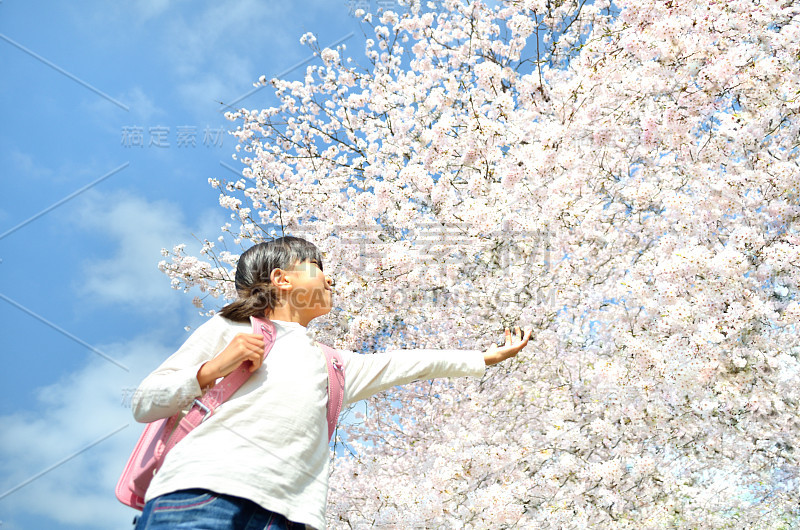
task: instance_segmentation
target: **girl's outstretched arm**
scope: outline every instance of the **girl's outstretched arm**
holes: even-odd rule
[[[532,332],[531,328],[525,328],[523,332],[519,327],[515,327],[515,331],[513,336],[509,328],[505,328],[505,343],[502,347],[493,343],[484,354],[484,361],[487,366],[495,364],[512,357],[516,356],[518,352],[522,350],[527,344]]]
[[[514,356],[526,345],[531,333],[530,328],[523,333],[516,327],[517,336],[512,336],[511,331],[506,329],[505,346],[492,345],[485,353],[479,350],[438,350],[424,349],[387,351],[368,355],[360,355],[350,351],[342,351],[345,367],[345,404],[349,404],[368,397],[396,385],[401,385],[417,380],[427,380],[442,377],[483,376],[487,365],[493,364]]]

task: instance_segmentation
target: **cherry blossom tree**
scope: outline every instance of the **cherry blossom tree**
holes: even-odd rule
[[[791,2],[742,0],[509,1],[487,4],[448,0],[434,4],[411,3],[397,12],[359,13],[370,32],[364,55],[349,59],[344,48],[320,49],[310,33],[300,40],[319,53],[322,65],[309,67],[303,81],[259,80],[274,87],[280,107],[233,112],[243,177],[235,182],[212,181],[232,219],[221,234],[244,246],[287,233],[313,240],[326,255],[325,271],[336,278],[336,309],[312,328],[318,338],[341,348],[370,351],[386,348],[486,348],[506,325],[533,324],[536,336],[518,358],[489,369],[484,379],[420,382],[376,397],[341,425],[331,483],[330,526],[611,528],[790,527],[798,517],[798,401],[800,216],[800,7]],[[176,246],[161,265],[177,289],[197,287],[212,297],[232,298],[236,254],[209,240],[197,258]]]

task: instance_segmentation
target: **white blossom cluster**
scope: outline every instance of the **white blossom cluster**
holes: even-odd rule
[[[319,53],[321,64],[308,67],[303,81],[270,80],[282,104],[276,108],[235,111],[238,160],[245,166],[239,183],[215,183],[233,222],[222,230],[244,244],[273,237],[273,226],[315,242],[325,255],[325,272],[336,278],[334,311],[314,329],[320,341],[358,350],[410,347],[486,348],[506,325],[534,324],[536,336],[518,358],[489,369],[484,379],[418,383],[369,400],[366,414],[342,422],[331,481],[329,524],[331,528],[791,528],[800,517],[798,488],[800,265],[800,6],[794,2],[737,0],[506,1],[489,3],[446,0],[432,4],[409,3],[404,11],[361,16],[372,29],[361,67],[341,49],[319,49],[312,35],[302,39]],[[237,257],[206,244],[202,257],[187,256],[179,245],[162,266],[178,288],[198,286],[215,296],[232,297],[231,272]]]

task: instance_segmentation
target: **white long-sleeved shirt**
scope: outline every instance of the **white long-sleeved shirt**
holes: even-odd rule
[[[328,375],[324,354],[307,335],[306,328],[298,323],[274,321],[276,328],[276,342],[265,361],[230,399],[220,406],[212,416],[192,431],[170,451],[147,491],[146,501],[167,493],[190,488],[200,488],[248,499],[267,509],[284,515],[290,520],[317,528],[324,528],[328,486],[329,450],[326,416]],[[203,393],[196,378],[200,366],[221,352],[237,333],[252,333],[251,324],[237,323],[215,315],[196,330],[180,348],[142,382],[132,400],[133,415],[139,422],[149,422],[173,415]],[[349,404],[398,384],[440,377],[481,376],[485,369],[483,353],[474,351],[452,350],[402,350],[363,356],[346,350],[340,352],[345,368],[344,405]]]

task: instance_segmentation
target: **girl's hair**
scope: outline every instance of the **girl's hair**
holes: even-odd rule
[[[237,322],[248,322],[251,316],[264,316],[265,311],[272,311],[277,303],[277,289],[271,284],[270,277],[272,271],[278,268],[288,270],[296,263],[315,259],[321,270],[323,266],[321,256],[317,248],[311,243],[301,238],[286,236],[270,241],[257,244],[245,251],[239,258],[235,278],[235,282],[238,298],[221,309],[219,315]]]

